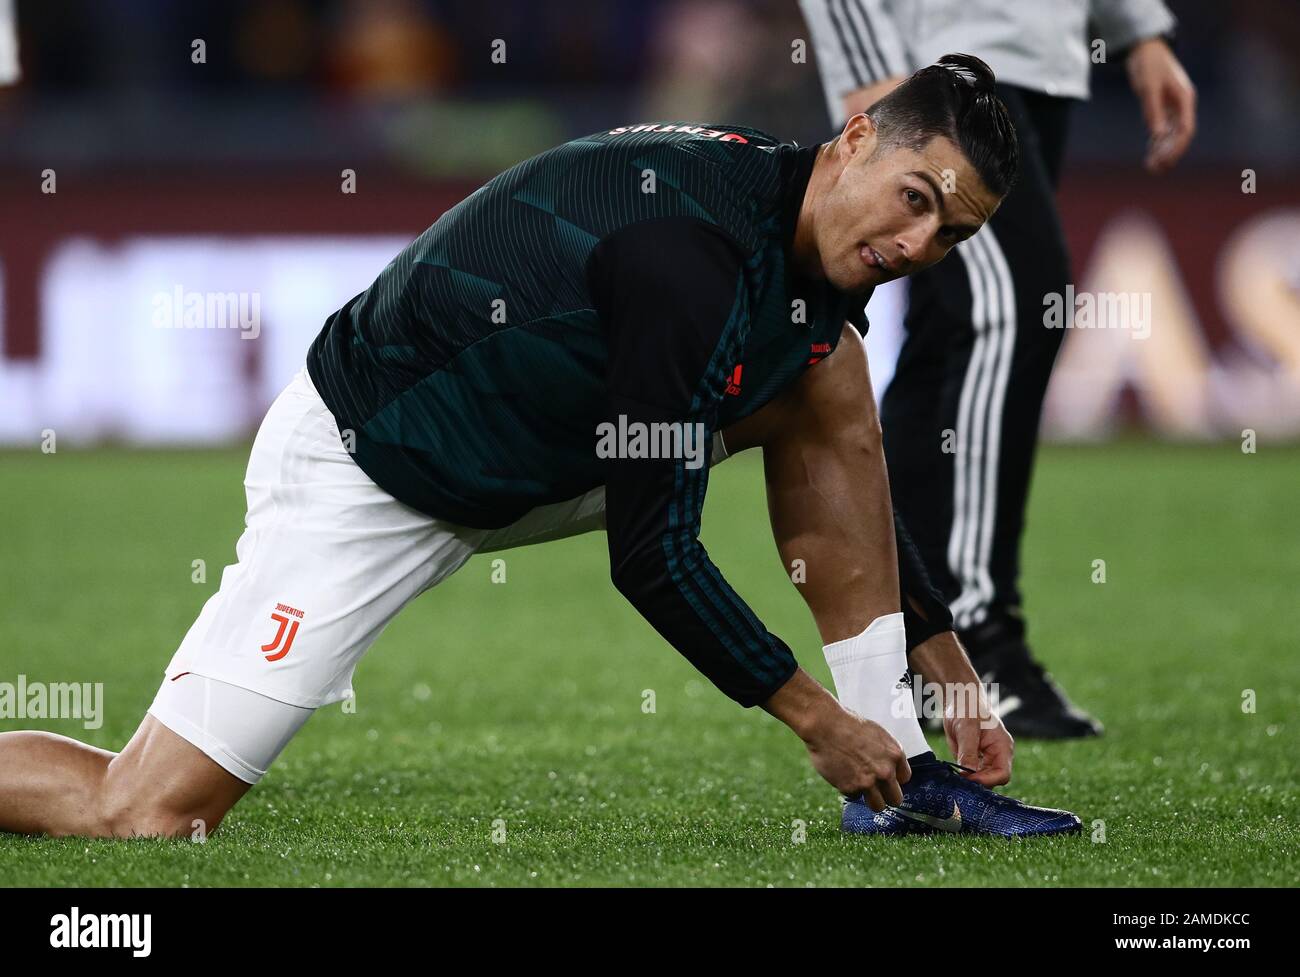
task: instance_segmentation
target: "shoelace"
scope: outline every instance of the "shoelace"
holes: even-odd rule
[[[966,767],[954,761],[936,758],[932,761],[927,761],[919,766],[926,767],[939,767],[946,768],[948,773],[960,776],[959,771],[972,773],[977,772],[971,768]],[[863,795],[852,796],[847,794],[840,794],[843,802],[863,802]]]
[[[922,766],[939,766],[946,767],[950,773],[959,775],[959,771],[971,773],[976,773],[974,769],[966,767],[954,761],[939,759],[937,757],[935,761],[929,761]]]

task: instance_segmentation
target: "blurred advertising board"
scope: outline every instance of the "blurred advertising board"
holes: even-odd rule
[[[474,186],[360,177],[346,194],[333,174],[240,181],[202,177],[60,186],[56,199],[0,180],[6,230],[0,241],[0,310],[4,355],[0,359],[0,444],[36,445],[47,428],[71,444],[111,440],[147,444],[213,444],[247,436],[271,400],[302,363],[305,351],[327,315],[367,285],[396,252]],[[1170,439],[1237,438],[1248,428],[1264,440],[1300,437],[1300,190],[1279,191],[1262,175],[1251,193],[1244,176],[1202,173],[1158,180],[1126,172],[1075,174],[1063,188],[1062,211],[1073,254],[1075,279],[1061,296],[1044,296],[1043,327],[1068,330],[1045,406],[1044,432],[1053,439],[1096,440],[1133,426]],[[905,287],[881,288],[872,302],[870,348],[878,396],[884,389],[897,348]]]

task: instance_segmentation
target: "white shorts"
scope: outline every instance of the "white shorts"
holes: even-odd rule
[[[604,528],[604,487],[599,487],[573,500],[536,508],[511,525],[494,531],[462,527],[429,517],[401,503],[370,480],[346,450],[335,421],[303,368],[272,404],[255,438],[245,479],[248,513],[236,549],[237,563],[224,569],[218,591],[207,601],[166,669],[165,679],[150,712],[169,729],[188,740],[236,777],[254,784],[315,708],[350,697],[355,666],[386,625],[407,603],[457,570],[476,552],[498,551]],[[714,464],[727,455],[719,435],[714,441]],[[189,681],[189,674],[214,682]]]
[[[233,685],[191,673],[182,673],[164,681],[148,711],[166,727],[198,748],[234,776],[250,784],[256,784],[292,737],[315,711],[309,708],[294,706]]]

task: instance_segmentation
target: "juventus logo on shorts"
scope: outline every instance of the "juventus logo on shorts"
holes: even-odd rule
[[[285,604],[277,603],[275,612],[271,613],[271,618],[278,623],[278,630],[273,640],[268,644],[262,645],[261,649],[270,663],[283,659],[290,651],[300,623],[300,619],[304,617],[304,612]]]

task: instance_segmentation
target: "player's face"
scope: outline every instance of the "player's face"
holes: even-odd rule
[[[936,136],[921,151],[878,146],[874,127],[864,115],[851,120],[835,151],[843,165],[824,198],[814,225],[819,257],[828,281],[841,291],[858,292],[929,267],[943,258],[954,245],[972,235],[987,221],[1001,201],[984,184],[962,151],[949,139]]]

